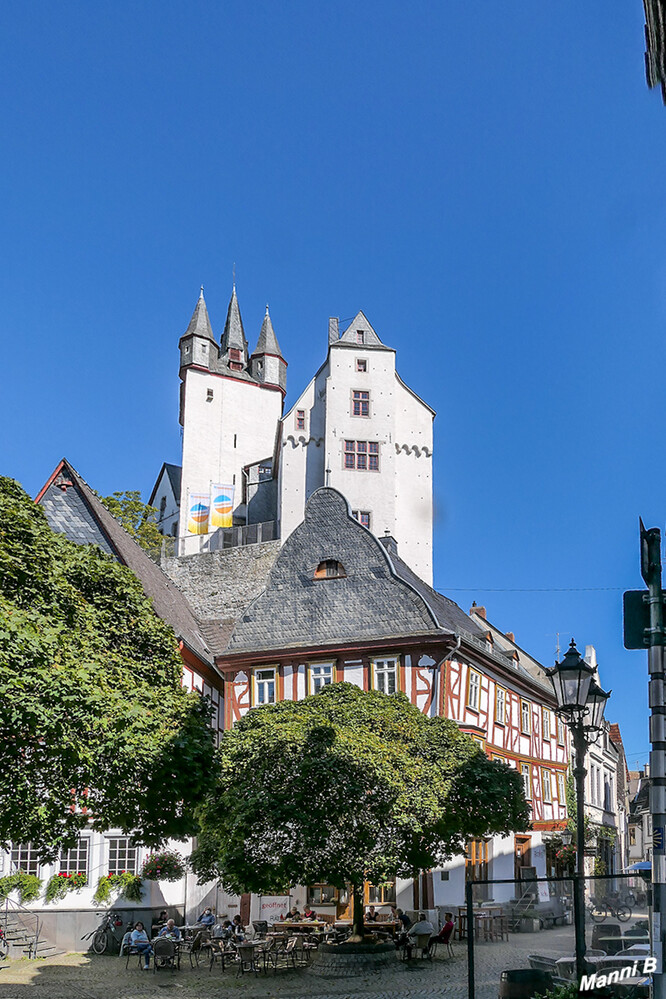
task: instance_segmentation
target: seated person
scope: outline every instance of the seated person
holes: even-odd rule
[[[290,911],[287,918],[290,921],[300,921],[301,916],[300,912],[295,904]]]
[[[310,920],[316,920],[317,916],[315,911],[311,908],[309,904],[306,904],[304,908],[303,915],[303,919]]]
[[[445,912],[445,921],[441,929],[436,935],[432,936],[429,943],[430,948],[435,942],[444,944],[448,943],[452,935],[454,929],[453,914],[450,912]]]
[[[137,953],[145,955],[145,967],[147,970],[150,966],[150,958],[153,952],[147,935],[145,931],[144,925],[141,921],[137,921],[131,934],[130,939],[130,943]]]
[[[378,914],[375,909],[375,905],[370,905],[365,915],[365,922],[376,922],[378,919]]]
[[[228,919],[221,923],[216,923],[212,931],[213,938],[228,942],[234,935],[232,924]]]
[[[151,936],[156,937],[159,933],[160,929],[165,925],[168,919],[168,915],[167,910],[161,910],[159,916],[153,920],[151,928]]]
[[[212,911],[211,907],[206,907],[203,913],[199,916],[198,921],[199,924],[204,926],[211,927],[214,925],[216,918]]]
[[[411,926],[407,934],[407,942],[406,946],[407,952],[407,957],[410,958],[412,950],[416,945],[416,937],[420,935],[428,935],[429,938],[436,933],[433,925],[426,917],[425,912],[420,911],[418,921]]]
[[[181,939],[181,934],[173,919],[169,919],[159,933],[159,936],[164,936],[172,939],[179,940]]]
[[[233,936],[236,941],[245,941],[245,931],[240,915],[236,914],[233,918],[231,926]]]
[[[412,924],[412,922],[410,918],[402,909],[392,906],[392,909],[396,922],[401,922],[403,931],[408,931]]]

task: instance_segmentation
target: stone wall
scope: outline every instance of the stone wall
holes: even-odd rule
[[[197,617],[203,621],[213,619],[236,617],[265,587],[266,581],[280,548],[280,541],[271,541],[207,553],[168,558],[163,561],[162,568],[188,599]]]

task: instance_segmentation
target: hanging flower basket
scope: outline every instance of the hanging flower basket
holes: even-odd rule
[[[184,858],[176,851],[163,850],[149,855],[144,862],[140,876],[143,880],[156,881],[162,880],[167,881],[177,881],[184,877],[186,870],[186,864]]]

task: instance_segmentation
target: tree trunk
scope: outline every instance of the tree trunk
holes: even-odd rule
[[[361,942],[364,938],[364,915],[363,892],[363,884],[359,885],[354,883],[352,887],[353,919],[351,942]]]

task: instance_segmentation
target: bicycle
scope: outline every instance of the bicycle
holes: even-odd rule
[[[99,955],[103,954],[113,946],[110,941],[116,942],[113,933],[113,929],[118,918],[118,914],[111,910],[105,914],[96,913],[97,917],[104,915],[102,923],[97,927],[81,937],[82,942],[92,938],[91,948],[93,952]]]
[[[594,923],[602,923],[609,915],[621,922],[625,922],[630,919],[632,912],[631,908],[627,905],[616,903],[607,898],[599,900],[593,898],[589,908],[590,917]]]

